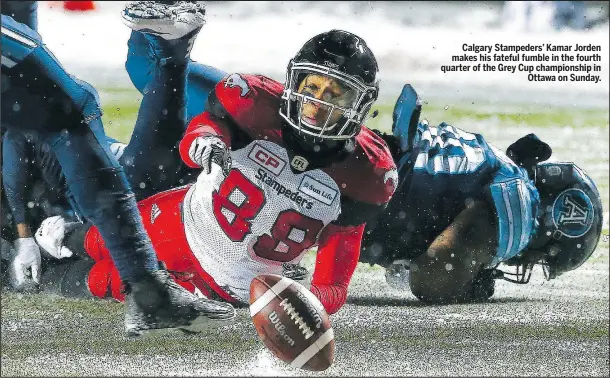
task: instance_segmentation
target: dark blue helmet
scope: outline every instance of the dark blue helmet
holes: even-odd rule
[[[583,170],[573,163],[569,162],[554,163],[546,162],[536,165],[536,186],[541,197],[540,228],[536,236],[528,246],[527,250],[534,251],[533,255],[542,255],[541,261],[548,279],[552,279],[568,271],[574,270],[583,264],[593,253],[601,236],[603,215],[600,195],[593,181]]]

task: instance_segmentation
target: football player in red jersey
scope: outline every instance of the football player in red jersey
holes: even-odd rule
[[[209,96],[206,111],[192,119],[180,144],[180,155],[187,166],[203,168],[196,183],[157,194],[140,202],[140,209],[146,228],[161,261],[182,280],[182,285],[209,297],[220,298],[235,304],[248,304],[250,281],[258,275],[265,273],[283,274],[286,266],[298,263],[310,248],[318,246],[314,273],[309,287],[332,315],[345,303],[349,283],[358,261],[365,223],[383,211],[394,191],[397,177],[395,165],[384,141],[362,124],[378,95],[378,67],[374,55],[362,39],[348,32],[333,29],[310,39],[289,63],[285,85],[260,75],[232,74],[220,81]],[[47,238],[44,248],[48,253],[58,255],[63,247],[69,247],[74,254],[90,258],[72,266],[62,279],[62,291],[67,294],[69,287],[86,288],[81,294],[122,299],[121,283],[97,229],[88,225],[75,225],[68,233],[62,219],[55,217],[43,222],[38,240]],[[140,12],[130,14],[128,23],[135,30],[153,34],[167,34],[167,20],[151,18]],[[70,285],[80,277],[86,281],[86,285]],[[163,27],[154,27],[157,19]]]

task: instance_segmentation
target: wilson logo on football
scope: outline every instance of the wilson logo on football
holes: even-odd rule
[[[277,176],[281,173],[286,164],[286,162],[268,150],[258,144],[255,144],[248,156],[251,160],[272,173]]]
[[[286,326],[281,322],[279,317],[276,311],[272,311],[268,316],[268,318],[271,324],[273,324],[279,335],[283,337],[283,338],[290,346],[294,346],[295,342],[290,336],[286,334]]]

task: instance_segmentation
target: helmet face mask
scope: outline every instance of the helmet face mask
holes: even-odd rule
[[[308,136],[320,140],[330,140],[339,141],[352,139],[359,133],[361,126],[378,95],[377,63],[372,53],[360,38],[348,32],[333,30],[310,39],[290,62],[287,70],[285,88],[281,97],[280,115],[297,135]],[[325,88],[314,85],[312,90],[309,84],[310,80],[327,87],[332,87],[334,91],[327,92]]]
[[[351,139],[359,132],[360,126],[367,115],[377,96],[377,89],[366,85],[341,72],[335,70],[331,68],[309,63],[291,63],[287,75],[286,86],[281,99],[287,102],[286,106],[281,109],[280,114],[288,124],[299,132],[323,139],[344,140]],[[306,90],[299,90],[307,79],[313,75],[320,76],[336,81],[343,87],[347,89],[344,96],[337,98],[338,101],[319,99],[313,96]],[[305,106],[308,102],[319,108],[318,112],[325,115],[324,119],[317,122],[308,122],[308,117],[303,114]]]

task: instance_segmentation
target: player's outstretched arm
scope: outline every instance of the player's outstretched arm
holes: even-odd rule
[[[39,282],[41,263],[41,257],[39,248],[35,241],[31,230],[26,218],[26,207],[29,172],[31,157],[27,140],[24,134],[13,130],[9,130],[2,136],[2,169],[3,187],[9,205],[16,236],[14,243],[14,254],[11,258],[10,269],[11,284],[15,290],[33,290]],[[31,280],[25,273],[31,269]]]
[[[493,212],[487,203],[478,201],[461,212],[449,227],[442,232],[432,243],[426,252],[414,260],[411,265],[410,286],[412,293],[422,301],[430,303],[452,303],[467,302],[473,300],[474,287],[473,283],[483,268],[489,264],[497,248],[497,227]]]
[[[27,226],[26,221],[26,193],[28,186],[28,176],[30,171],[30,167],[28,161],[32,161],[29,151],[27,140],[24,134],[14,130],[7,130],[2,137],[2,176],[3,186],[13,219],[13,225],[23,224]]]
[[[330,224],[323,232],[320,240],[312,282],[310,289],[320,300],[329,314],[336,313],[344,305],[347,298],[347,289],[358,262],[362,237],[364,230],[364,224],[356,226],[341,226]]]

